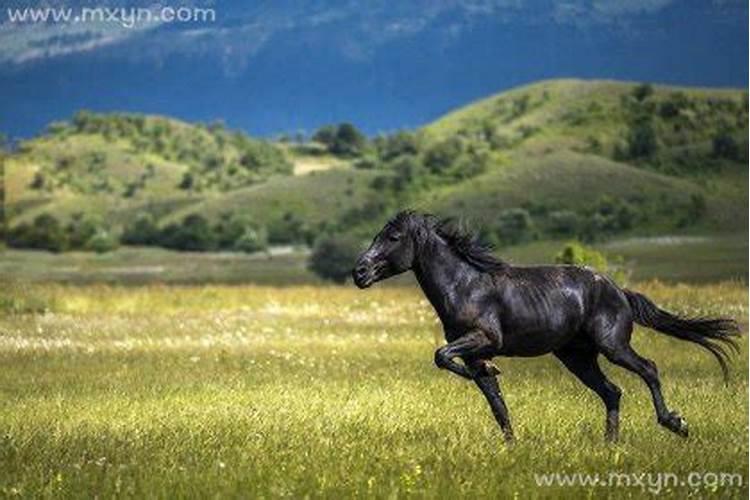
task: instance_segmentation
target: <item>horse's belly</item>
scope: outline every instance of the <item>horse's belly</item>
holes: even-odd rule
[[[573,336],[573,334],[567,335],[551,334],[548,332],[535,332],[533,333],[521,333],[508,337],[504,336],[502,347],[499,354],[503,356],[508,356],[529,357],[538,356],[553,352],[566,344]]]

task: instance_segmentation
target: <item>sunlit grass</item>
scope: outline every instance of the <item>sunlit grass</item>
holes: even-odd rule
[[[657,426],[646,389],[640,380],[618,368],[605,368],[624,390],[621,444],[604,446],[601,403],[550,358],[497,360],[519,443],[507,449],[479,392],[472,386],[432,366],[432,352],[442,341],[441,328],[423,297],[413,288],[357,290],[333,287],[126,287],[42,285],[7,289],[19,306],[0,318],[0,490],[1,495],[104,497],[287,496],[366,497],[414,496],[444,498],[456,495],[490,497],[642,495],[641,488],[596,489],[536,487],[534,472],[742,472],[742,488],[692,491],[686,487],[663,492],[681,498],[690,495],[747,496],[747,347],[736,359],[730,384],[725,387],[715,362],[699,349],[641,329],[633,336],[637,350],[658,362],[667,402],[689,419],[692,435],[686,442]],[[681,313],[731,315],[747,323],[747,288],[737,284],[690,287],[654,283],[636,286],[656,301]]]

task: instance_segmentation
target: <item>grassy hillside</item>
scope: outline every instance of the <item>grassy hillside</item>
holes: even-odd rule
[[[613,235],[736,231],[747,227],[747,92],[731,90],[695,89],[602,81],[554,80],[517,88],[463,107],[420,129],[374,138],[351,154],[335,156],[318,142],[296,144],[256,140],[218,125],[192,125],[162,117],[120,114],[102,115],[81,112],[68,123],[53,123],[45,134],[21,144],[6,162],[6,207],[11,227],[31,223],[42,214],[52,214],[64,222],[92,216],[116,235],[140,214],[148,212],[160,227],[179,223],[196,212],[211,222],[241,216],[258,227],[295,226],[289,239],[309,239],[324,230],[357,230],[364,235],[394,211],[408,205],[443,214],[467,216],[483,223],[496,243],[509,244],[550,237],[602,239]]]
[[[572,210],[591,215],[598,200],[604,197],[618,198],[638,208],[642,215],[634,222],[642,230],[659,232],[667,228],[683,229],[691,226],[727,229],[746,227],[747,181],[747,93],[729,90],[693,89],[598,81],[561,80],[538,83],[485,99],[449,114],[424,129],[424,137],[429,146],[459,137],[473,145],[482,145],[494,153],[501,152],[503,159],[472,180],[438,189],[428,197],[427,205],[438,211],[466,213],[481,219],[495,216],[498,210],[511,207],[526,207],[531,211]],[[706,205],[694,220],[690,220],[690,205],[695,202]]]

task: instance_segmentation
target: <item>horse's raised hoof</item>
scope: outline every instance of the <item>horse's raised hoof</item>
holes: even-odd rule
[[[668,429],[673,432],[686,439],[689,435],[689,431],[687,421],[683,418],[676,412],[670,412],[664,421],[659,422]]]

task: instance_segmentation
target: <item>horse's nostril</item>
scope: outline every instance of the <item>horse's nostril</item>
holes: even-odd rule
[[[366,268],[363,266],[358,266],[355,270],[356,275],[361,277],[364,276],[366,273]]]

